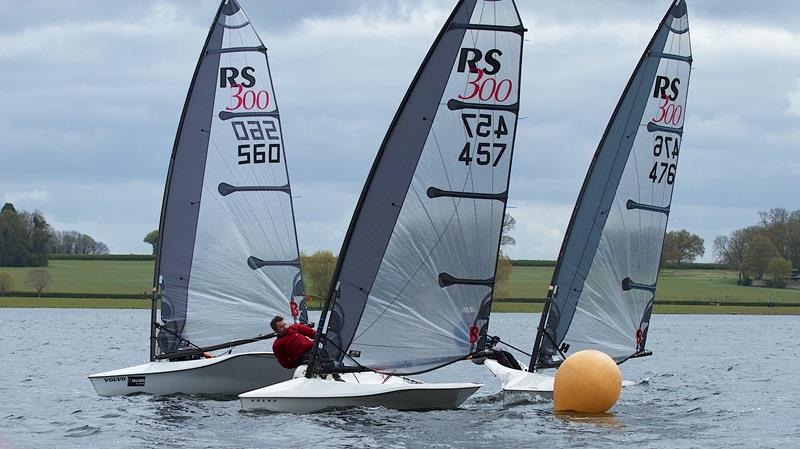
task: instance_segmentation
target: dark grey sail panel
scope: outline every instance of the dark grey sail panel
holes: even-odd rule
[[[574,210],[554,273],[551,291],[537,336],[530,368],[558,365],[562,353],[588,348],[603,350],[619,361],[643,351],[653,301],[660,254],[670,206],[685,109],[691,59],[685,1],[679,0],[668,11],[642,57],[619,102],[596,152]]]
[[[169,332],[160,332],[159,345],[160,352],[171,352],[177,350],[180,342],[176,337],[182,333],[185,324],[188,289],[203,182],[202,172],[204,174],[215,97],[219,59],[219,54],[206,55],[207,50],[221,49],[224,31],[219,27],[212,26],[203,49],[185,102],[172,153],[163,202],[159,231],[159,241],[155,272],[155,286],[161,285],[161,320],[168,326]],[[212,23],[217,23],[222,8],[222,4]]]
[[[331,362],[365,366],[386,373],[403,374],[429,369],[462,358],[475,349],[479,334],[488,318],[502,218],[504,210],[516,122],[522,41],[519,18],[513,1],[464,0],[458,3],[419,70],[383,142],[351,224],[334,277],[333,303],[326,315],[328,326],[321,356]],[[472,84],[484,77],[491,79],[490,86],[476,98]],[[452,108],[447,105],[458,98],[467,106]],[[504,86],[495,100],[490,98],[498,85]]]
[[[214,21],[186,102],[186,114],[179,127],[163,210],[161,242],[158,267],[161,283],[163,332],[159,334],[159,349],[163,354],[182,349],[187,345],[208,346],[249,338],[269,332],[268,319],[277,314],[289,314],[296,319],[306,316],[290,185],[287,172],[280,117],[264,45],[236,0],[224,0]]]

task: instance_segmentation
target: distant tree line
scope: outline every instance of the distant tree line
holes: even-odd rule
[[[754,280],[766,280],[768,285],[779,287],[785,286],[785,280],[791,275],[793,267],[800,267],[800,209],[790,212],[782,208],[775,208],[765,212],[760,212],[760,223],[733,231],[731,234],[717,236],[714,241],[714,253],[717,260],[728,265],[732,269],[738,271],[738,282],[749,286]]]
[[[0,266],[13,266],[17,267],[30,266],[38,267],[47,265],[51,249],[50,244],[52,237],[52,230],[41,213],[37,211],[33,213],[22,211],[18,212],[11,203],[6,203],[0,210]]]
[[[96,241],[91,237],[76,231],[57,231],[50,226],[42,213],[38,211],[33,212],[19,211],[10,203],[6,203],[0,210],[0,266],[29,267],[39,267],[48,265],[49,258],[53,254],[108,254],[109,250],[106,244]]]
[[[81,255],[94,255],[109,254],[109,248],[105,243],[94,240],[91,236],[72,230],[66,231],[54,231],[51,244],[52,254],[58,254]]]

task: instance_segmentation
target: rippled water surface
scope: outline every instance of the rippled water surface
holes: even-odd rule
[[[158,397],[144,395],[112,398],[96,397],[86,374],[143,363],[147,359],[149,311],[0,309],[2,360],[0,371],[0,448],[53,448],[164,447],[197,448],[346,447],[433,448],[592,447],[614,445],[631,447],[800,447],[800,317],[656,315],[647,342],[656,355],[622,364],[624,377],[639,384],[625,389],[611,416],[596,418],[554,416],[551,403],[529,403],[505,407],[498,392],[501,386],[486,369],[466,361],[420,377],[427,380],[478,381],[486,384],[457,411],[403,412],[380,409],[362,409],[305,415],[242,413],[238,401],[218,401],[186,396]],[[493,316],[491,332],[516,345],[529,349],[538,314],[500,314]]]

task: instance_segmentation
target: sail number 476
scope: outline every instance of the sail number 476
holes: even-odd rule
[[[655,161],[648,177],[654,183],[660,183],[664,181],[669,185],[673,184],[676,172],[676,164],[679,152],[680,140],[676,137],[656,135],[654,139],[653,157],[664,157],[669,160],[666,162]]]

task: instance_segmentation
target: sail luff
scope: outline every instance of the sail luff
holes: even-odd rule
[[[193,74],[186,96],[177,129],[172,151],[162,200],[162,204],[159,222],[153,285],[154,292],[158,290],[160,283],[162,260],[165,254],[164,243],[165,227],[174,172],[176,168],[177,159],[191,100],[199,79],[202,75],[204,81],[211,76],[216,80],[216,72],[212,75],[201,72],[203,65],[215,65],[205,59],[210,48],[221,46],[222,33],[217,30],[217,24],[227,0],[221,0],[212,22]],[[151,319],[151,331],[150,360],[154,360],[156,353],[155,336],[156,322]],[[208,130],[211,120],[210,114],[208,114],[208,126],[204,128]],[[213,107],[213,97],[210,102],[209,112]],[[183,252],[191,257],[191,250]],[[216,31],[217,40],[212,41]],[[205,157],[202,157],[202,164],[205,165]],[[156,301],[153,301],[152,307],[156,307]],[[202,178],[199,183],[202,187]]]
[[[308,376],[313,374],[314,363],[320,355],[320,337],[324,331],[328,332],[340,330],[329,326],[338,326],[342,323],[331,323],[330,319],[336,296],[343,286],[339,281],[344,267],[352,251],[352,243],[356,235],[360,231],[359,220],[363,209],[368,202],[376,202],[387,201],[387,198],[371,198],[370,194],[375,195],[373,187],[376,178],[394,179],[391,169],[398,173],[404,171],[397,166],[404,166],[403,162],[385,161],[387,156],[397,160],[397,153],[393,154],[386,149],[393,135],[401,134],[411,126],[410,119],[405,113],[408,109],[420,108],[420,104],[409,106],[414,90],[423,82],[430,84],[438,84],[439,94],[430,98],[441,98],[449,76],[449,70],[458,54],[451,52],[451,56],[438,61],[434,55],[444,53],[439,44],[445,40],[452,46],[458,46],[467,30],[450,31],[449,26],[458,18],[467,23],[477,0],[460,0],[440,31],[409,86],[382,142],[361,193],[341,248],[326,300],[315,343]],[[362,264],[368,271],[367,278],[372,277],[368,284],[355,287],[362,292],[368,291],[380,265],[380,261],[387,246],[391,231],[398,218],[403,199],[413,176],[413,170],[405,170],[405,177],[392,183],[402,186],[402,191],[394,200],[388,199],[389,209],[385,209],[385,216],[380,228],[389,230],[379,239],[368,237],[373,248],[377,247],[379,253],[374,252]],[[335,353],[321,355],[331,360],[341,361],[356,329],[354,326],[349,335],[344,338]],[[446,65],[448,70],[442,70],[439,80],[421,80],[430,64]],[[424,109],[428,111],[420,118],[426,122],[424,126],[430,129],[439,102]],[[405,143],[410,148],[417,148],[421,155],[425,134],[416,145]],[[358,316],[359,321],[367,298],[363,295]],[[407,159],[416,166],[419,156]],[[364,234],[371,234],[373,230],[363,230]],[[360,254],[352,257],[366,257],[368,254]],[[423,99],[415,99],[418,103]],[[349,289],[354,286],[346,285]]]
[[[496,284],[493,283],[489,294],[487,303],[484,305],[476,318],[476,323],[482,319],[484,323],[480,330],[475,352],[480,352],[485,350],[491,312]],[[498,236],[497,245],[498,250],[496,255],[494,267],[493,279],[497,279],[497,272],[499,261],[501,254],[502,228],[508,208],[508,201],[502,202],[503,211],[501,218],[501,231]],[[516,3],[512,3],[518,20],[520,24],[519,26],[521,37],[527,31],[522,22]],[[512,152],[511,156],[513,156],[513,151],[516,147],[516,133],[515,131],[511,142]],[[522,57],[524,45],[524,39],[520,39],[519,50],[520,59]],[[522,65],[520,62],[518,69],[517,80],[522,80]],[[519,120],[519,113],[514,115],[514,130],[516,131]],[[508,176],[504,191],[509,193],[511,177]],[[513,157],[509,158],[509,174],[513,167]],[[517,91],[518,99],[521,99],[521,82]]]
[[[636,135],[640,119],[647,105],[647,97],[635,98],[633,89],[649,88],[655,79],[661,59],[652,53],[654,48],[663,48],[670,32],[667,22],[678,11],[685,10],[685,0],[675,0],[664,16],[642,55],[619,100],[597,148],[582,186],[565,235],[551,282],[547,300],[538,327],[529,369],[533,370],[546,365],[541,359],[544,348],[548,346],[550,354],[556,352],[569,327],[593,259],[592,255],[597,249],[609,210],[625,167],[616,162],[622,156],[626,161],[635,142],[631,137]],[[599,189],[601,193],[587,201],[586,196],[590,188]],[[560,308],[554,303],[560,295],[570,301]],[[604,170],[602,175],[595,176],[601,162]],[[580,238],[576,237],[578,222],[582,225]],[[609,160],[609,155],[614,149],[613,158]],[[618,132],[622,124],[624,133]],[[623,110],[627,112],[626,117],[622,115]],[[569,267],[564,276],[565,266]]]

